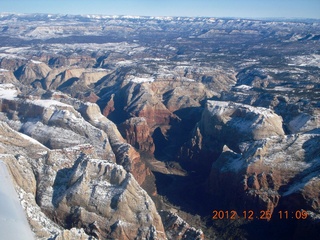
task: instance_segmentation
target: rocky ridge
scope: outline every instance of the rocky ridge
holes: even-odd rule
[[[6,121],[8,124],[2,122],[2,140],[1,147],[4,160],[11,170],[18,186],[30,200],[30,195],[34,195],[32,202],[27,201],[31,212],[39,206],[45,215],[46,222],[54,222],[52,229],[61,231],[61,226],[65,228],[84,228],[86,232],[93,236],[100,238],[126,236],[127,239],[137,238],[166,238],[160,217],[157,212],[150,197],[141,188],[132,175],[116,163],[116,155],[113,151],[108,139],[107,133],[88,124],[72,106],[53,100],[23,100],[13,96],[1,99],[2,121]],[[66,138],[64,146],[48,143],[47,139],[39,138],[45,130],[51,141]],[[34,220],[29,221],[36,232],[49,236],[52,232],[39,229],[38,223],[32,225]],[[136,169],[131,165],[130,153],[118,153],[117,155],[125,155],[128,171]],[[29,134],[34,138],[29,137],[12,129],[9,125],[16,129]],[[98,136],[103,145],[95,143],[94,136]],[[18,116],[13,120],[7,118],[6,114]],[[83,132],[87,134],[86,142],[81,136]],[[143,181],[141,171],[138,180]],[[28,184],[21,179],[29,179]],[[97,132],[90,136],[90,131]],[[59,128],[64,128],[64,131],[59,131]],[[43,146],[41,141],[49,147]],[[53,227],[58,223],[60,227]],[[18,164],[16,159],[21,159]],[[27,129],[34,127],[32,131]],[[121,151],[127,151],[126,147]],[[140,220],[142,225],[138,227]],[[119,142],[123,141],[120,136]],[[132,218],[129,219],[130,211]],[[140,212],[141,216],[135,214]],[[45,126],[43,121],[47,121]]]
[[[122,138],[115,124],[102,115],[98,106],[92,103],[84,103],[80,101],[55,92],[46,92],[45,99],[39,98],[26,98],[13,84],[1,84],[0,88],[1,126],[1,160],[5,162],[12,174],[22,205],[26,211],[29,223],[37,238],[71,239],[75,238],[92,239],[118,238],[125,239],[167,239],[167,234],[153,201],[140,185],[145,185],[152,174],[148,167],[141,161],[139,153]],[[157,194],[153,188],[152,194]],[[22,179],[29,179],[28,183]]]
[[[73,234],[83,235],[81,225],[89,237],[98,237],[113,231],[136,235],[122,228],[123,222],[117,223],[109,232],[107,225],[101,226],[100,222],[88,224],[84,222],[92,218],[88,211],[87,202],[85,195],[80,210],[68,204],[69,199],[78,204],[74,196],[79,192],[77,187],[92,190],[77,174],[95,179],[89,172],[96,160],[109,159],[108,164],[122,165],[124,173],[131,173],[140,185],[146,187],[160,209],[164,205],[179,212],[190,221],[195,214],[201,214],[205,234],[209,238],[233,238],[229,234],[242,232],[241,237],[254,235],[254,230],[240,227],[234,231],[233,224],[221,227],[217,222],[206,220],[214,208],[236,208],[241,212],[245,206],[257,210],[266,209],[272,212],[290,207],[294,212],[299,208],[308,210],[309,216],[306,223],[315,226],[319,215],[317,194],[318,188],[319,80],[319,22],[314,20],[262,20],[201,18],[164,18],[117,16],[1,15],[0,64],[1,98],[1,120],[17,131],[28,135],[40,142],[57,157],[63,149],[74,152],[66,171],[72,175],[62,179],[61,190],[71,191],[59,198],[55,198],[55,203],[72,212],[69,217],[51,218],[51,232],[60,233],[60,237],[67,237]],[[183,236],[186,224],[175,223],[177,217],[168,213],[169,220],[161,214],[167,236]],[[283,223],[284,227],[275,231],[282,239],[306,236],[297,224]],[[34,202],[30,193],[23,203]],[[69,221],[80,224],[73,229]],[[282,229],[290,229],[286,236]],[[118,190],[121,183],[112,186]],[[62,230],[61,226],[66,227],[71,230]],[[50,198],[52,193],[44,191]],[[35,219],[43,219],[43,214]],[[255,226],[256,222],[247,225]]]
[[[318,191],[320,185],[318,164],[319,160],[319,131],[304,132],[293,134],[285,135],[282,118],[269,109],[228,102],[216,101],[208,101],[200,121],[193,131],[193,136],[181,150],[180,161],[192,161],[197,165],[202,164],[211,167],[208,182],[209,192],[216,198],[221,199],[236,209],[254,209],[255,211],[268,210],[271,214],[277,209],[285,207],[291,209],[306,209],[319,215],[318,198],[314,193]],[[217,156],[216,160],[211,156]]]

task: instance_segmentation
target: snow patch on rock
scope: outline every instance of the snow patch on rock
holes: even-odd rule
[[[13,84],[0,84],[0,98],[9,99],[7,100],[12,100],[16,98],[18,94],[18,90],[16,88]]]
[[[52,106],[70,107],[72,107],[72,106],[65,104],[55,100],[50,100],[52,99],[48,100],[38,99],[39,100],[35,100],[29,101],[29,102],[34,104],[40,106],[47,108],[51,107]]]
[[[141,77],[131,76],[130,78],[129,76],[129,81],[131,82],[138,83],[153,82],[154,80],[154,78],[152,77]]]

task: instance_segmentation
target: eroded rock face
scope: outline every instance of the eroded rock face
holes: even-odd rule
[[[221,139],[229,145],[234,145],[240,141],[246,141],[257,140],[272,136],[283,136],[284,132],[282,128],[282,118],[269,109],[258,107],[253,107],[248,105],[233,103],[214,101],[208,101],[200,124],[206,134],[218,135],[223,138]],[[229,136],[233,136],[231,141]],[[233,140],[238,139],[240,140]]]
[[[234,207],[240,209],[268,210],[272,213],[279,205],[294,209],[310,209],[314,212],[319,213],[319,200],[315,193],[319,190],[318,172],[319,148],[319,135],[315,132],[308,132],[291,135],[285,135],[282,126],[282,118],[269,109],[227,102],[209,101],[203,113],[201,120],[193,131],[193,136],[182,150],[181,159],[190,158],[198,164],[212,165],[209,178],[209,192],[223,202],[228,202],[228,207]],[[309,125],[309,129],[317,124],[317,120],[313,119]],[[306,116],[306,120],[311,119]]]
[[[7,92],[0,101],[0,108],[5,115],[4,120],[17,130],[22,132],[32,137],[48,147],[52,149],[58,149],[75,146],[82,144],[90,144],[95,146],[94,150],[101,159],[108,159],[123,166],[134,175],[140,184],[144,182],[147,176],[152,174],[151,172],[141,160],[139,155],[130,144],[126,143],[117,129],[116,125],[102,115],[98,106],[90,103],[85,104],[75,99],[71,99],[64,95],[53,95],[53,99],[46,99],[24,100],[17,98],[18,90],[12,85],[4,85],[8,87],[3,87],[3,92]],[[16,118],[12,121],[12,117]],[[59,102],[64,101],[65,103]]]
[[[320,127],[320,113],[319,109],[315,109],[313,112],[313,114],[301,113],[293,118],[288,124],[288,130],[293,134],[301,132],[307,132],[311,131],[315,129],[319,129]]]
[[[192,161],[201,161],[201,159],[208,159],[211,155],[211,159],[207,160],[203,160],[205,164],[210,165],[214,159],[213,158],[219,156],[224,145],[226,145],[235,151],[239,152],[239,143],[246,141],[252,141],[262,139],[273,136],[284,136],[284,132],[282,128],[282,118],[269,109],[258,107],[254,107],[247,105],[228,102],[214,101],[208,101],[204,110],[200,121],[193,130],[193,137],[185,145],[182,149],[180,159],[189,159]]]
[[[30,84],[37,80],[39,81],[46,77],[47,75],[51,70],[51,68],[49,66],[42,62],[36,61],[31,61],[26,64],[21,66],[20,68],[15,71],[15,75],[16,77],[21,83],[26,84]]]
[[[166,237],[160,216],[157,212],[153,202],[146,192],[142,189],[132,175],[126,171],[123,167],[118,165],[111,159],[104,160],[100,159],[93,146],[88,144],[59,149],[51,150],[33,139],[12,129],[7,123],[0,123],[0,147],[1,159],[6,163],[14,178],[20,196],[26,211],[30,223],[38,237],[48,237],[57,235],[62,239],[72,239],[74,235],[85,239],[89,236],[105,239],[109,238],[128,239],[166,239]],[[63,227],[69,229],[74,227],[85,230],[86,234],[82,231],[73,230],[69,232],[63,231]],[[24,179],[28,179],[27,183]]]
[[[84,228],[86,232],[100,239],[114,238],[129,239],[144,239],[149,235],[160,238],[165,238],[165,234],[163,229],[161,220],[152,201],[145,191],[142,190],[132,175],[128,173],[120,166],[106,160],[92,159],[80,154],[77,159],[71,159],[73,163],[60,159],[60,165],[71,165],[71,167],[56,169],[55,163],[57,155],[54,153],[47,158],[45,171],[39,172],[39,178],[37,196],[37,202],[46,214],[53,218],[66,228],[75,227],[80,228]]]
[[[216,195],[229,202],[234,206],[239,208],[268,210],[272,213],[277,206],[285,207],[288,209],[309,209],[316,213],[320,213],[318,192],[320,186],[319,171],[318,167],[319,163],[319,146],[320,136],[312,134],[290,135],[283,137],[276,136],[260,140],[250,143],[243,143],[241,149],[241,153],[236,153],[225,146],[223,152],[217,160],[212,166],[209,183],[211,192]]]
[[[168,211],[161,211],[160,213],[167,235],[169,239],[174,239],[181,240],[179,239],[192,240],[201,240],[205,239],[202,230],[199,230],[192,227],[186,222],[176,214]]]
[[[129,115],[139,117],[144,117],[152,130],[155,126],[164,125],[169,125],[170,121],[174,116],[159,100],[151,89],[148,83],[141,84],[129,83],[125,89],[123,93],[125,97],[124,100],[124,109]]]
[[[12,85],[2,85],[0,92],[0,107],[2,111],[0,115],[2,121],[0,125],[0,157],[7,165],[13,176],[22,204],[26,210],[29,222],[38,238],[46,238],[57,236],[62,239],[71,239],[75,236],[81,238],[94,237],[102,239],[112,238],[119,239],[166,239],[166,235],[159,215],[152,200],[140,186],[151,172],[140,160],[140,155],[133,147],[124,141],[114,124],[102,115],[98,106],[90,103],[85,104],[77,100],[66,98],[62,95],[54,95],[55,99],[33,99],[19,98],[17,89]],[[63,231],[70,228],[83,229],[79,230]],[[32,137],[30,137],[17,131],[22,131]],[[64,104],[56,100],[63,100]],[[130,172],[135,175],[137,179]]]
[[[88,240],[86,239],[93,240],[97,238],[90,236],[89,236],[81,229],[79,229],[73,228],[69,230],[65,230],[56,237],[55,240],[67,240],[71,239]]]
[[[19,85],[19,82],[14,75],[12,71],[5,69],[0,69],[0,83],[7,83],[7,84],[9,83],[17,85]]]
[[[84,118],[90,123],[94,126],[106,132],[113,151],[115,154],[117,164],[122,165],[126,170],[131,172],[139,183],[140,185],[145,181],[146,177],[152,174],[149,168],[140,160],[140,156],[138,152],[129,144],[125,142],[118,130],[115,124],[102,115],[98,106],[95,104],[86,103],[79,106],[79,110]]]
[[[155,147],[153,140],[150,134],[150,130],[145,119],[141,117],[137,117],[139,118],[131,118],[127,120],[119,126],[119,129],[122,134],[128,143],[133,146],[140,151],[145,152],[152,154],[154,153]]]

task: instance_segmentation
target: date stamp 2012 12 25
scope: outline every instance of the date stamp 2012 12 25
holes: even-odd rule
[[[215,220],[229,219],[230,220],[244,219],[249,220],[264,220],[269,221],[274,217],[279,217],[277,218],[283,220],[292,219],[299,220],[303,220],[307,219],[308,215],[307,211],[303,210],[289,211],[285,210],[285,211],[281,210],[277,212],[277,214],[270,212],[272,211],[266,210],[261,210],[258,212],[251,210],[245,210],[241,212],[238,212],[234,210],[230,210],[225,211],[221,210],[213,210],[213,214],[212,219]]]

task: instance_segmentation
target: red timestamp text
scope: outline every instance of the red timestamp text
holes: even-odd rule
[[[267,210],[256,211],[250,210],[245,210],[240,212],[235,210],[226,210],[228,211],[220,210],[213,210],[212,214],[212,219],[215,220],[229,219],[230,220],[244,219],[249,220],[264,220],[269,221],[274,217],[278,217],[278,219],[289,219],[302,220],[307,219],[308,215],[307,211],[303,210],[291,211],[278,211],[278,214],[272,213],[271,211]]]
[[[300,220],[304,220],[308,218],[308,212],[304,210],[288,211],[287,209],[286,211],[280,210],[279,212],[278,210],[279,219],[291,219]]]
[[[215,210],[211,213],[213,213],[212,219],[215,220],[220,220],[225,219],[236,220],[241,218],[243,219],[252,220],[256,219],[261,220],[270,220],[272,216],[272,215],[271,211],[266,210],[262,210],[258,212],[256,212],[252,210],[245,210],[241,212],[241,213],[234,210],[227,211],[219,210]]]

